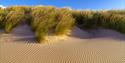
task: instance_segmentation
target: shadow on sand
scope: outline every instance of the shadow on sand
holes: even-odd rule
[[[83,39],[95,39],[106,38],[116,40],[120,40],[125,41],[125,35],[119,32],[113,30],[107,29],[102,29],[90,30],[88,31],[82,30],[77,27],[75,27],[72,31],[70,36],[73,37]]]
[[[125,41],[125,35],[113,30],[107,29],[99,29],[87,31],[79,29],[78,27],[74,27],[74,28],[71,32],[71,33],[70,37],[82,39],[97,39],[106,38],[116,40],[120,40]],[[10,34],[11,35],[7,37],[10,38],[8,37],[12,37],[13,41],[16,42],[32,43],[37,43],[35,39],[35,35],[34,34],[30,28],[27,24],[22,24],[18,26],[14,29],[13,30]],[[3,30],[0,30],[0,32],[3,32]]]
[[[27,24],[23,23],[21,24],[14,29],[14,30],[10,33],[14,36],[19,38],[14,39],[15,42],[22,42],[31,43],[35,43],[36,42],[34,33],[33,33],[31,29]]]

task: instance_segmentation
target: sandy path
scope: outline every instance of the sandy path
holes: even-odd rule
[[[125,36],[124,36],[117,32],[110,30],[100,29],[102,30],[94,30],[90,32],[82,31],[80,29],[76,28],[73,30],[71,37],[70,37],[66,40],[54,43],[45,44],[41,44],[33,43],[34,42],[33,37],[34,36],[32,32],[29,30],[27,25],[25,25],[21,27],[20,26],[11,33],[13,34],[2,34],[0,38],[0,45],[1,43],[0,52],[0,62],[5,63],[125,63]],[[31,40],[31,43],[23,43],[26,42],[30,42]],[[25,31],[27,31],[28,32],[24,34]],[[16,32],[17,30],[18,32],[18,33]],[[24,40],[21,39],[23,38]],[[21,40],[18,40],[19,39]]]

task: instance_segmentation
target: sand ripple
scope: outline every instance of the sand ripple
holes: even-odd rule
[[[27,26],[23,26],[22,28],[19,27],[18,31],[16,28],[15,31],[11,33],[13,34],[4,34],[0,35],[0,62],[3,63],[125,63],[125,43],[124,39],[125,37],[119,34],[120,33],[115,33],[112,31],[108,30],[107,30],[104,34],[102,30],[93,32],[89,32],[83,31],[83,33],[80,29],[76,28],[71,36],[66,40],[61,41],[53,43],[49,43],[41,44],[36,43],[34,39],[34,36],[31,31],[27,31],[29,32],[24,34],[22,33],[25,32],[19,29],[22,29],[26,31],[28,27]],[[116,34],[115,39],[111,35],[114,33],[115,34]],[[116,40],[120,38],[119,37],[122,37],[122,39],[118,40]],[[112,34],[109,34],[109,32],[110,31]],[[76,29],[77,30],[79,31],[76,32]],[[20,30],[22,32],[19,32]],[[18,32],[16,32],[17,30]],[[118,34],[118,36],[116,35]],[[77,34],[74,34],[75,33]],[[107,36],[104,36],[105,35]]]

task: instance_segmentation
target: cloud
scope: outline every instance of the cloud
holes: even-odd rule
[[[66,8],[70,10],[74,10],[69,6],[66,6],[61,8]]]
[[[0,6],[2,8],[7,8],[5,6],[1,5]]]

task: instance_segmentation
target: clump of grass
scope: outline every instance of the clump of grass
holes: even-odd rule
[[[85,29],[90,28],[95,28],[96,26],[96,21],[93,21],[93,16],[95,15],[94,12],[90,11],[77,11],[73,12],[73,15],[76,20],[76,23],[78,27],[83,28],[87,28]]]
[[[115,14],[109,14],[111,15],[106,16],[108,17],[104,16],[102,22],[102,27],[105,28],[112,29],[120,32],[125,33],[125,15]],[[104,18],[105,18],[105,19],[104,20]]]
[[[33,30],[35,33],[37,41],[40,42],[44,41],[46,36],[47,36],[50,29],[54,28],[57,23],[56,22],[56,18],[57,16],[55,8],[53,7],[47,6],[49,7],[39,7],[41,6],[33,8],[32,13],[31,12],[32,18],[33,18],[31,22],[31,26]]]
[[[11,7],[7,7],[6,10],[9,12],[13,11],[20,12],[25,14],[25,22],[27,22],[28,23],[31,19],[31,14],[30,16],[31,8],[33,7],[25,6],[9,6]]]
[[[80,27],[83,23],[83,18],[81,12],[82,11],[72,11],[73,18],[75,18],[75,22],[78,27]]]
[[[55,29],[55,34],[58,35],[66,35],[70,29],[74,26],[75,21],[72,15],[71,11],[70,11],[66,9],[59,9],[58,21],[59,21]]]
[[[44,7],[46,6],[38,6],[37,8],[37,6],[33,8],[31,13],[32,17],[32,19],[30,23],[31,26],[34,32],[35,32],[36,38],[39,43],[44,41],[48,35],[51,30],[52,32],[52,34],[61,35],[63,35],[67,33],[67,31],[73,27],[74,21],[73,17],[72,16],[71,11],[64,9],[57,9],[54,7],[50,6]]]
[[[27,6],[9,6],[11,7],[7,7],[6,10],[9,11],[15,11],[25,13],[25,14],[30,12],[31,11],[31,7]]]
[[[125,10],[108,10],[107,12],[112,14],[116,14],[125,15]]]
[[[85,28],[83,29],[87,28],[88,29],[95,28],[93,29],[98,28],[106,28],[115,30],[120,32],[125,33],[125,11],[123,10],[109,10],[107,11],[90,11],[92,12],[84,11],[75,11],[74,10],[73,15],[76,20],[77,26],[81,28]]]
[[[5,20],[6,20],[5,25],[5,32],[7,33],[11,32],[13,28],[19,24],[20,22],[24,20],[24,18],[25,14],[21,12],[14,11],[10,11],[6,17]]]
[[[4,10],[8,11],[8,13],[5,19],[5,28],[4,26],[5,30],[6,34],[7,33],[11,32],[13,28],[20,24],[21,22],[26,21],[30,18],[29,16],[30,10],[31,8],[27,6],[12,6],[7,8]]]
[[[0,8],[0,28],[4,28],[5,24],[5,21],[4,21],[7,14],[7,11],[4,9]]]

